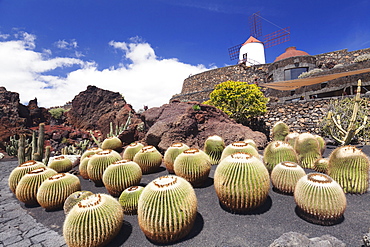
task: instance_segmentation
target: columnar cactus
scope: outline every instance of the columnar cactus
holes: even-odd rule
[[[224,149],[221,157],[221,161],[228,156],[235,153],[241,152],[248,153],[258,158],[260,157],[256,148],[252,145],[243,141],[240,141],[232,143],[225,147],[225,149]]]
[[[174,165],[174,171],[176,175],[181,177],[185,179],[189,182],[194,186],[201,186],[208,178],[211,168],[211,161],[209,157],[206,153],[201,150],[195,148],[191,148],[180,153],[175,160]]]
[[[270,185],[270,180],[268,171],[260,159],[247,153],[237,153],[230,155],[221,161],[215,171],[214,178],[214,186],[220,202],[224,207],[232,212],[241,213],[254,209],[262,205],[267,198]]]
[[[142,171],[139,165],[133,161],[125,160],[121,160],[114,162],[109,166],[105,170],[103,174],[102,179],[104,185],[109,193],[110,194],[115,197],[119,197],[123,190],[131,186],[139,184],[141,180],[142,176]]]
[[[142,169],[142,173],[145,174],[154,173],[152,172],[157,172],[162,163],[162,154],[153,146],[149,145],[144,147],[136,153],[133,159],[133,161],[137,163],[140,167]]]
[[[127,146],[124,151],[122,157],[124,158],[122,159],[133,160],[134,156],[145,146],[143,144],[136,142],[134,142]]]
[[[87,166],[87,171],[89,179],[90,179],[96,184],[94,185],[100,186],[103,184],[102,181],[102,176],[106,168],[114,162],[122,159],[120,155],[120,154],[113,150],[109,149],[98,152],[94,155],[91,156]]]
[[[192,228],[196,219],[197,209],[197,199],[193,188],[189,182],[182,178],[174,175],[169,175],[167,176],[163,176],[152,181],[143,190],[138,202],[138,219],[139,225],[146,237],[155,242],[163,244],[166,244],[180,240],[188,234]]]
[[[102,149],[110,149],[114,150],[118,152],[121,152],[122,150],[122,146],[123,146],[122,142],[118,137],[114,136],[106,138],[102,143],[101,146]]]
[[[291,145],[294,149],[295,143],[295,142],[297,138],[299,135],[299,133],[297,132],[291,132],[285,137],[284,141]]]
[[[68,173],[59,173],[52,176],[43,181],[38,189],[36,198],[38,203],[47,210],[54,210],[62,208],[67,197],[71,194],[81,189],[80,181],[78,177],[72,174]]]
[[[117,200],[110,195],[102,194],[94,194],[82,200],[75,205],[66,216],[63,226],[63,235],[67,245],[70,247],[91,246],[104,246],[112,240],[119,232],[123,223],[124,214],[121,206]]]
[[[344,212],[346,208],[346,197],[343,190],[339,184],[328,175],[320,173],[310,173],[298,180],[294,193],[294,198],[299,210],[298,211],[299,215],[306,220],[316,224],[331,225],[338,223],[343,217]]]
[[[68,214],[71,209],[82,200],[88,197],[89,196],[95,194],[90,191],[76,191],[68,196],[65,201],[63,207],[65,215],[66,214]]]
[[[40,167],[29,172],[22,177],[19,182],[16,188],[16,192],[15,193],[18,200],[30,206],[38,204],[37,199],[37,191],[42,182],[48,178],[58,173],[54,170],[49,168],[44,167]]]
[[[206,140],[204,146],[204,152],[210,156],[212,166],[213,165],[217,165],[219,162],[221,158],[222,153],[225,147],[225,144],[223,138],[219,136],[215,135],[211,136],[209,136]]]
[[[43,163],[32,160],[30,160],[21,164],[12,170],[12,171],[9,176],[8,183],[10,189],[14,194],[16,190],[16,188],[21,178],[30,171],[31,171],[38,168],[45,167],[46,167]]]
[[[320,158],[316,160],[313,165],[313,170],[317,171],[318,172],[327,174],[327,172],[329,164],[329,160],[326,158]]]
[[[164,155],[164,159],[163,160],[167,170],[170,173],[174,173],[173,166],[175,160],[178,155],[189,148],[186,144],[180,143],[174,143],[167,149]]]
[[[276,190],[282,193],[287,194],[293,194],[294,192],[295,187],[297,183],[300,178],[306,175],[306,174],[303,168],[298,165],[297,163],[288,161],[284,161],[276,165],[273,169],[271,173],[271,180],[272,184]]]
[[[359,149],[352,146],[342,146],[334,150],[329,157],[328,174],[330,176],[341,185],[345,193],[356,193],[361,194],[366,192],[369,186],[369,170],[370,162],[368,156]]]
[[[119,198],[119,202],[123,208],[124,214],[130,215],[134,215],[138,213],[137,212],[139,198],[141,194],[144,189],[144,187],[140,186],[133,186],[126,188],[121,194]]]
[[[104,150],[98,147],[94,147],[92,148],[87,149],[83,154],[82,154],[80,159],[81,161],[88,156],[91,155],[95,154],[101,151],[102,151]]]
[[[271,130],[271,135],[273,140],[276,141],[284,141],[286,136],[289,134],[289,128],[287,124],[286,124],[282,121],[277,121],[273,126]]]
[[[266,147],[264,151],[264,154],[263,159],[265,164],[267,168],[270,173],[276,165],[282,162],[287,161],[293,162],[296,163],[298,162],[298,157],[293,147],[287,143],[286,142],[278,141],[271,141]]]
[[[314,162],[318,159],[322,157],[321,154],[320,147],[319,143],[315,137],[315,136],[309,133],[301,133],[297,138],[294,147],[298,155],[298,163],[304,168],[308,168],[312,169],[313,165]]]
[[[67,172],[71,170],[73,166],[73,164],[71,160],[64,156],[57,156],[59,157],[55,157],[48,165],[49,168],[53,169],[59,173]]]

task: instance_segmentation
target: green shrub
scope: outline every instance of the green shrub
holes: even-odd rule
[[[238,122],[243,122],[248,119],[262,115],[267,111],[266,103],[268,102],[268,98],[265,97],[258,86],[254,84],[249,84],[246,82],[230,81],[226,81],[215,86],[214,92],[213,90],[210,95],[210,100],[203,103],[214,106],[218,108],[223,111]]]
[[[52,117],[56,119],[60,119],[66,111],[64,108],[52,108],[54,109],[50,109],[49,112],[52,116]]]

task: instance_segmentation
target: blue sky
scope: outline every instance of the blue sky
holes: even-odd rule
[[[5,86],[8,90],[20,93],[21,101],[26,102],[37,97],[40,106],[48,107],[62,105],[90,85],[121,93],[137,111],[145,105],[152,107],[167,103],[173,94],[180,93],[183,80],[191,74],[195,74],[209,69],[235,64],[237,61],[230,61],[227,48],[244,42],[249,36],[248,16],[259,10],[262,17],[262,33],[267,34],[287,26],[291,27],[291,41],[266,49],[266,62],[270,63],[289,46],[294,46],[313,55],[341,49],[356,50],[370,47],[370,0],[346,1],[292,1],[190,0],[131,0],[0,0],[0,86]]]

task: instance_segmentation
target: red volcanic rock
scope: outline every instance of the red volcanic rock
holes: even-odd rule
[[[233,142],[248,139],[253,139],[260,148],[264,147],[267,142],[267,138],[263,133],[251,130],[250,128],[237,123],[220,110],[212,106],[191,102],[183,103],[176,102],[153,108],[146,111],[142,114],[142,119],[145,125],[148,130],[145,136],[144,140],[147,144],[157,146],[162,152],[175,142],[182,142],[191,147],[203,149],[204,143],[207,138],[212,135],[218,135],[222,137],[227,145]],[[194,110],[192,106],[196,104],[200,104],[200,110]]]

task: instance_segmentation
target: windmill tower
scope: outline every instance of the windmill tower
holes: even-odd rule
[[[230,58],[230,60],[234,60],[238,59],[238,63],[244,63],[248,66],[261,64],[265,64],[265,54],[264,50],[267,48],[286,42],[290,40],[290,27],[282,28],[276,31],[266,35],[262,35],[262,19],[278,27],[278,26],[267,20],[261,17],[260,12],[257,12],[252,14],[249,18],[250,35],[249,39],[244,43],[234,46],[228,49]],[[261,39],[262,41],[258,40]]]

